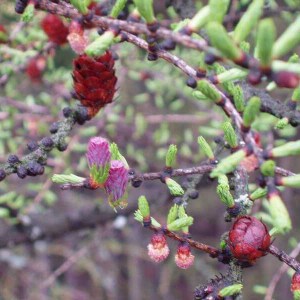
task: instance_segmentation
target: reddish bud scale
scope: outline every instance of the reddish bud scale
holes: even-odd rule
[[[291,286],[291,290],[292,292],[299,291],[300,291],[300,272],[298,271],[299,272],[295,272],[292,278]]]
[[[241,261],[253,263],[257,259],[265,255],[268,248],[269,248],[271,241],[270,235],[265,224],[260,221],[254,217],[244,216],[237,219],[229,233],[229,244],[232,255],[236,258]]]
[[[44,31],[48,37],[50,41],[59,45],[65,44],[67,41],[67,37],[69,32],[68,27],[65,26],[61,18],[55,15],[49,14],[41,21],[41,26]]]
[[[91,176],[88,179],[87,185],[89,189],[96,190],[96,189],[103,188],[104,186],[104,184],[99,184],[95,182]]]
[[[114,65],[114,61],[111,52],[107,52],[99,58],[92,58],[86,55],[81,55],[73,61],[74,70],[73,71],[74,89],[78,98],[83,106],[85,106],[88,110],[89,117],[91,118],[97,114],[99,110],[107,104],[112,102],[114,94],[116,90],[115,85],[116,87],[117,77],[115,76]]]
[[[275,73],[272,75],[273,79],[277,85],[278,87],[289,88],[297,88],[300,83],[300,76],[297,74],[287,71],[281,71],[277,73]]]
[[[36,82],[40,82],[42,77],[42,74],[46,66],[46,60],[44,57],[40,56],[41,57],[36,57],[29,60],[27,64],[25,72],[32,81]]]

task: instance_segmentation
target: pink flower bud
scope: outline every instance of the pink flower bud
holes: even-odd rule
[[[188,268],[193,264],[194,260],[194,255],[191,254],[191,250],[189,245],[185,243],[181,243],[178,247],[177,252],[175,256],[175,262],[178,267],[183,269],[187,269]]]
[[[168,256],[170,251],[168,246],[166,240],[165,236],[161,233],[155,233],[152,237],[151,239],[151,243],[147,245],[148,250],[148,254],[149,256],[153,261],[158,263],[164,261]]]
[[[110,167],[109,174],[107,181],[105,182],[105,186],[104,186],[106,191],[109,195],[110,196],[110,200],[112,203],[117,201],[121,199],[124,195],[125,194],[128,183],[128,170],[127,170],[122,162],[117,160],[113,160]]]
[[[106,167],[104,166],[109,163],[111,157],[109,144],[107,140],[103,138],[99,137],[95,137],[91,138],[88,144],[87,153],[86,155],[89,167],[91,169],[94,165],[98,168],[102,167]]]

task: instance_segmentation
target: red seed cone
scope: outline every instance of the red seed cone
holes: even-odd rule
[[[267,254],[267,250],[271,243],[271,238],[266,225],[256,218],[251,216],[242,216],[237,219],[234,223],[232,228],[229,233],[229,245],[232,255],[236,258],[241,261],[253,263],[259,258]]]
[[[44,31],[48,37],[50,41],[55,43],[59,45],[61,45],[67,42],[67,38],[68,34],[69,33],[68,28],[63,22],[61,18],[55,15],[49,14],[41,21],[41,26]]]
[[[74,89],[79,100],[84,107],[88,108],[88,113],[91,118],[97,114],[99,110],[107,104],[112,102],[114,94],[116,90],[115,85],[116,87],[117,77],[115,76],[114,61],[111,52],[107,52],[99,58],[93,58],[86,55],[81,55],[73,61],[74,70],[73,71]]]

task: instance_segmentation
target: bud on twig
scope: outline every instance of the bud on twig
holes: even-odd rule
[[[261,103],[260,98],[256,97],[252,97],[247,104],[247,105],[244,111],[243,118],[243,124],[246,129],[250,128],[251,125],[254,121],[260,110]]]
[[[220,291],[219,291],[218,295],[221,297],[228,297],[233,296],[240,293],[243,287],[243,285],[241,284],[234,284],[229,286],[228,286],[224,288]]]
[[[180,185],[174,180],[168,177],[166,177],[165,180],[165,182],[167,186],[169,189],[170,193],[174,196],[182,196],[184,193],[184,191]]]
[[[198,143],[200,147],[203,152],[210,160],[214,160],[215,159],[214,154],[210,146],[207,142],[203,136],[199,136],[198,139]]]
[[[242,88],[238,85],[236,85],[233,90],[233,94],[234,104],[238,112],[243,112],[245,107],[245,103],[244,96]]]
[[[236,134],[230,122],[228,121],[222,124],[224,125],[222,126],[224,133],[224,137],[226,141],[229,145],[231,148],[236,149],[238,146],[238,142]]]
[[[272,160],[268,160],[264,162],[263,162],[260,167],[261,173],[265,176],[270,177],[274,176],[275,172],[275,169],[276,165],[274,161]]]
[[[167,224],[170,224],[177,219],[178,215],[178,204],[177,206],[176,204],[172,206],[169,211],[167,218]]]
[[[150,221],[150,211],[149,204],[145,196],[140,196],[138,199],[138,207],[141,214],[143,218],[143,221]]]
[[[204,95],[209,99],[213,101],[218,104],[219,103],[222,101],[222,96],[218,90],[211,84],[206,80],[203,79],[203,80],[198,81],[197,86],[197,87],[201,92]]]
[[[168,149],[166,156],[166,167],[170,168],[174,166],[176,162],[177,146],[173,144],[171,144]]]
[[[227,176],[225,175],[220,175],[218,178],[218,180],[217,193],[221,200],[223,204],[230,208],[234,207],[235,203],[233,197],[230,192],[230,188]]]

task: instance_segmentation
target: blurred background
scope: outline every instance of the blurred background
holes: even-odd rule
[[[4,242],[0,240],[0,300],[29,299],[85,300],[94,299],[142,300],[155,299],[193,299],[194,288],[221,273],[226,273],[226,267],[203,253],[192,251],[195,256],[195,265],[187,270],[178,269],[174,262],[177,244],[169,239],[171,251],[169,258],[161,264],[151,263],[146,250],[152,234],[133,219],[133,213],[137,206],[137,197],[145,194],[151,205],[151,210],[155,218],[163,223],[168,210],[174,202],[167,189],[159,180],[145,182],[138,188],[130,188],[127,208],[116,213],[108,206],[105,194],[98,190],[94,191],[81,190],[63,191],[50,181],[53,173],[71,173],[85,177],[89,174],[85,156],[86,146],[90,137],[101,136],[117,144],[131,167],[140,172],[157,172],[162,170],[168,144],[177,144],[179,152],[177,167],[190,167],[198,164],[205,159],[198,148],[197,137],[201,134],[215,147],[214,139],[222,135],[221,124],[226,118],[222,111],[209,103],[196,100],[191,89],[186,86],[186,77],[173,66],[162,60],[151,62],[147,61],[145,52],[131,45],[123,43],[112,48],[118,57],[115,64],[118,81],[118,89],[115,100],[84,126],[75,126],[68,141],[69,145],[65,152],[52,151],[44,175],[21,180],[15,173],[0,183],[0,200],[1,214],[0,237],[11,232],[9,228],[15,224],[19,217],[29,214],[48,222],[61,224],[66,216],[83,215],[88,212],[99,210],[99,219],[95,227],[63,234],[59,238],[3,248]],[[19,23],[20,17],[14,13],[14,1],[0,0],[0,22],[14,38],[15,47],[20,51],[10,60],[8,45],[0,45],[0,75],[9,74],[7,81],[0,88],[0,163],[6,162],[8,155],[14,153],[21,157],[27,153],[27,142],[38,141],[49,134],[49,125],[62,118],[62,108],[68,106],[75,107],[77,101],[71,98],[72,82],[71,71],[74,54],[68,45],[57,48],[48,56],[41,80],[33,81],[25,71],[30,51],[42,48],[48,40],[39,25],[46,13],[38,12],[30,24]],[[224,209],[215,192],[216,184],[204,175],[199,184],[199,197],[189,202],[187,212],[196,220],[191,228],[192,239],[218,247],[221,235],[230,228],[230,224],[224,222]],[[280,262],[270,255],[261,260],[253,267],[244,270],[244,299],[264,299],[263,293],[280,266]],[[299,242],[299,218],[300,204],[296,190],[286,189],[283,195],[292,217],[294,229],[289,235],[277,238],[273,244],[289,253]],[[201,7],[206,1],[186,1],[173,1],[173,7],[168,6],[172,1],[154,1],[158,16],[166,26],[180,20],[180,14],[187,18],[191,12],[186,8],[193,6]],[[262,135],[262,141],[299,139],[299,131],[291,127],[275,132],[276,118],[262,113],[254,126]],[[284,274],[276,288],[274,299],[291,299],[289,274]],[[196,67],[203,58],[197,51],[177,47],[174,53]],[[278,34],[288,25],[295,14],[288,12],[274,16]],[[300,169],[297,158],[286,158],[279,161],[280,166],[297,173]],[[273,90],[272,97],[284,101],[291,96],[287,90]],[[7,206],[19,213],[13,218],[5,213]],[[237,1],[241,11],[252,1]],[[267,1],[271,5],[288,5],[286,1]],[[263,201],[254,205],[254,211],[263,210]],[[185,187],[188,183],[188,178],[182,178],[178,181]]]

